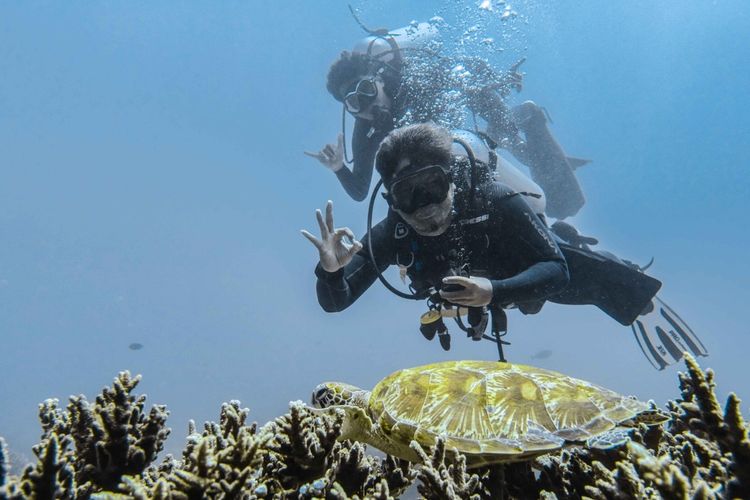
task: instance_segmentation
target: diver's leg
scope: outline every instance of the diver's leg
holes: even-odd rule
[[[584,195],[562,148],[552,135],[547,125],[547,121],[544,111],[532,101],[526,101],[513,109],[513,113],[515,124],[525,137],[525,146],[518,156],[520,160],[528,165],[533,179],[542,187],[547,197],[547,214],[552,217],[560,219],[576,214],[585,202]]]

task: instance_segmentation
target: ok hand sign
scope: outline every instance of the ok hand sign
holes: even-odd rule
[[[353,256],[362,248],[362,244],[354,238],[353,232],[348,227],[334,229],[333,212],[333,203],[329,200],[326,206],[326,216],[324,221],[321,210],[316,210],[316,215],[321,233],[320,240],[305,230],[301,230],[302,235],[310,241],[319,251],[321,267],[326,271],[332,273],[337,271],[342,268],[351,261]]]

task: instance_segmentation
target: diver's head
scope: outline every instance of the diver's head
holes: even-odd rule
[[[442,234],[448,227],[452,219],[453,198],[455,187],[450,178],[451,152],[452,138],[448,131],[433,124],[417,124],[392,131],[381,143],[375,159],[375,166],[382,178],[387,191],[386,197],[392,209],[396,212],[418,233],[425,236],[436,236]]]
[[[339,58],[330,67],[327,78],[327,89],[335,99],[344,104],[347,110],[356,117],[367,120],[373,120],[377,109],[389,111],[395,93],[394,88],[398,86],[399,82],[389,76],[391,72],[385,71],[386,66],[375,59],[364,54],[344,51]]]

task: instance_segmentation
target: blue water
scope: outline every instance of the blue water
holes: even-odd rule
[[[324,90],[328,64],[363,35],[343,2],[258,2],[186,3],[144,2],[1,2],[0,9],[0,432],[14,449],[27,454],[39,436],[36,407],[44,398],[83,393],[91,398],[123,368],[140,374],[150,403],[166,403],[171,410],[169,452],[181,449],[189,420],[217,419],[221,401],[240,399],[261,423],[285,411],[288,400],[307,399],[316,382],[334,378],[369,387],[396,368],[447,359],[493,359],[494,346],[455,338],[450,354],[423,339],[416,328],[423,306],[400,300],[376,284],[350,309],[334,316],[321,311],[315,298],[313,269],[318,257],[298,229],[316,229],[313,210],[334,199],[337,223],[364,234],[366,206],[349,200],[333,175],[301,152],[333,141],[340,128],[340,107]],[[578,174],[589,201],[574,223],[620,255],[643,264],[655,256],[652,274],[664,281],[663,295],[694,328],[712,352],[702,363],[716,369],[721,397],[733,390],[750,399],[746,357],[750,353],[748,231],[750,146],[750,7],[745,0],[691,1],[511,1],[518,17],[506,22],[478,8],[478,2],[370,1],[354,3],[366,24],[393,28],[441,14],[457,34],[475,23],[496,40],[492,63],[504,68],[526,55],[524,91],[511,102],[532,99],[549,109],[553,130],[568,153],[595,160]],[[659,403],[678,396],[675,367],[658,373],[645,360],[630,333],[595,308],[547,305],[539,316],[510,315],[509,359],[551,368]]]

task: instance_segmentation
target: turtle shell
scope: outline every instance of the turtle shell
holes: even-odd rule
[[[369,402],[372,420],[386,439],[407,444],[413,439],[425,446],[432,446],[439,436],[445,440],[447,449],[455,448],[474,462],[487,463],[524,459],[560,448],[567,443],[587,440],[613,429],[620,423],[650,409],[648,405],[631,397],[626,397],[596,385],[555,372],[525,365],[487,361],[449,361],[400,370],[383,379],[373,390]]]

